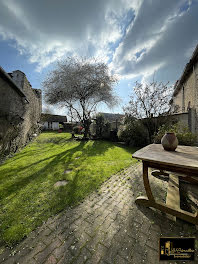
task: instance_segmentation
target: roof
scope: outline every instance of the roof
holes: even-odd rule
[[[108,113],[104,113],[100,112],[99,114],[103,115],[105,119],[106,119],[111,122],[114,121],[119,120],[125,117],[124,115],[120,114]]]
[[[174,88],[174,92],[173,96],[176,96],[178,92],[179,92],[182,87],[182,85],[185,81],[189,75],[192,70],[193,70],[193,66],[198,60],[198,45],[197,45],[192,55],[190,60],[189,61],[186,65],[182,74],[179,80],[176,81]]]
[[[9,74],[6,73],[2,67],[0,67],[0,77],[2,77],[5,81],[9,83],[12,88],[22,97],[23,97],[28,101],[24,93],[23,92],[18,86],[12,79],[9,75]]]
[[[46,122],[67,122],[67,117],[65,116],[58,115],[48,114],[42,113],[41,116],[41,121]]]

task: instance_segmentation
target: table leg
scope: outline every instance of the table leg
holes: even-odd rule
[[[194,224],[198,225],[198,214],[197,212],[193,214],[193,213],[188,212],[181,209],[176,209],[171,206],[164,204],[160,202],[156,202],[154,198],[150,187],[148,175],[148,164],[145,162],[143,162],[143,177],[144,185],[147,196],[148,197],[143,196],[139,197],[136,199],[136,203],[142,205],[146,207],[152,207],[157,209],[161,211],[172,215],[191,223]]]
[[[167,205],[160,202],[154,202],[156,203],[151,206],[163,212],[170,214],[188,222],[193,224],[198,225],[198,216],[197,212],[193,214],[193,213],[188,212],[181,209],[177,209],[179,210],[169,207],[171,206],[167,206]]]
[[[147,197],[145,196],[141,196],[137,198],[136,199],[136,203],[142,205],[147,206],[145,207],[149,207],[153,205],[154,205],[155,201],[150,187],[148,175],[148,166],[146,162],[143,162],[143,178],[144,186],[147,196]]]

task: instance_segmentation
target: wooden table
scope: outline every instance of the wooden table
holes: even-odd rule
[[[142,160],[143,168],[143,176],[144,186],[146,191],[147,197],[143,196],[136,199],[136,203],[143,205],[147,207],[152,207],[160,210],[164,212],[172,215],[176,218],[177,217],[189,222],[193,224],[198,224],[198,213],[191,213],[181,209],[180,206],[179,179],[181,177],[188,182],[198,184],[198,147],[182,146],[178,146],[176,151],[165,151],[161,144],[151,144],[135,152],[132,157],[137,159]],[[149,167],[157,169],[161,171],[166,171],[180,174],[179,176],[174,174],[169,173],[169,181],[167,195],[166,200],[166,204],[155,200],[152,193],[149,182],[148,173],[148,169]]]

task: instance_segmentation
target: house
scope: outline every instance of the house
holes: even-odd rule
[[[105,120],[109,122],[110,124],[110,128],[111,130],[115,130],[119,128],[119,126],[123,124],[124,122],[125,115],[120,114],[108,113],[104,113],[100,112],[102,113],[98,113],[104,116]]]
[[[57,130],[59,129],[59,125],[63,125],[64,127],[64,125],[67,121],[67,117],[65,116],[55,115],[42,113],[41,116],[41,121],[43,128],[43,130]]]
[[[106,120],[110,122],[114,122],[117,121],[122,122],[125,116],[126,115],[118,114],[110,113],[106,113],[100,112],[99,114],[103,115],[105,119]]]
[[[124,124],[124,118],[125,116],[121,114],[107,113],[99,112],[98,114],[103,116],[106,124],[107,123],[108,123],[104,128],[103,134],[104,138],[110,138],[112,132],[117,133],[118,130],[120,126]],[[93,117],[92,120],[92,122],[90,126],[90,131],[92,135],[96,135],[97,131],[97,126],[95,121],[96,119],[96,117]]]
[[[196,133],[198,134],[198,45],[197,45],[189,61],[186,65],[182,74],[179,80],[175,83],[174,92],[171,102],[170,102],[172,107],[178,106],[179,107],[178,112],[178,114],[182,114],[187,116],[188,121],[188,125],[191,131],[191,132]]]
[[[39,132],[39,125],[41,113],[42,103],[42,97],[41,90],[37,89],[33,89],[26,76],[24,73],[18,70],[14,71],[11,73],[6,73],[3,68],[0,67],[0,155],[6,155],[11,152],[15,152],[19,148],[25,145],[29,141],[33,138],[33,135]]]

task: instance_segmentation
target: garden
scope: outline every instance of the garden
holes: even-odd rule
[[[36,139],[11,158],[7,159],[0,167],[0,196],[1,202],[0,221],[1,225],[0,238],[0,245],[14,245],[25,237],[33,230],[44,222],[51,216],[56,214],[67,207],[75,205],[82,201],[86,196],[95,190],[97,191],[101,184],[112,175],[131,165],[136,162],[131,156],[136,149],[122,145],[118,143],[102,140],[77,141],[73,139],[70,133],[45,132],[40,134]]]

